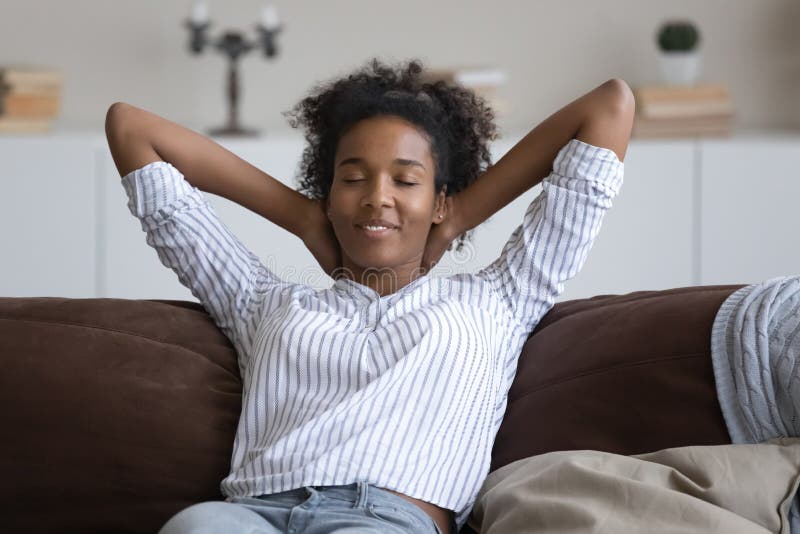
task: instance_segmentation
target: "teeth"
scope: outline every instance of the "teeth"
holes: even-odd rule
[[[380,230],[388,229],[388,227],[382,226],[364,226],[364,228],[375,231]]]

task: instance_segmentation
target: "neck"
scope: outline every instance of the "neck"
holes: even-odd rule
[[[394,293],[412,282],[424,274],[420,268],[418,261],[416,264],[392,267],[385,267],[381,268],[371,267],[362,267],[354,265],[345,265],[341,272],[341,277],[349,279],[366,286],[376,291],[379,295],[384,296]]]

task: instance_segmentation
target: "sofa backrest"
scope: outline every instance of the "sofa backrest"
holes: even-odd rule
[[[0,425],[6,434],[0,442],[0,470],[4,475],[0,500],[14,505],[0,520],[1,531],[52,532],[155,532],[172,514],[196,502],[222,499],[218,484],[228,474],[234,436],[241,407],[241,384],[235,350],[201,305],[187,301],[0,297]],[[556,450],[590,449],[633,455],[677,446],[730,443],[716,396],[710,357],[710,331],[718,306],[741,285],[692,287],[601,296],[559,303],[543,318],[523,348],[504,418],[493,447],[491,471],[522,458]]]
[[[1,501],[9,505],[0,517],[0,532],[156,532],[172,514],[198,501],[222,499],[218,483],[228,472],[241,401],[241,386],[235,350],[201,305],[192,302],[109,299],[0,298],[0,424],[5,436],[0,442]]]
[[[524,346],[509,395],[507,409],[493,447],[491,471],[522,458],[559,450],[596,450],[626,455],[639,454],[688,445],[714,445],[731,443],[717,398],[710,349],[711,330],[717,311],[724,300],[743,284],[683,287],[657,291],[640,291],[622,295],[604,295],[558,303],[542,319]]]

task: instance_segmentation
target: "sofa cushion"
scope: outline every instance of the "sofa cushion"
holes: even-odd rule
[[[552,451],[589,449],[625,455],[638,454],[687,445],[714,445],[731,443],[717,398],[710,352],[710,333],[717,310],[728,296],[743,285],[715,285],[677,288],[657,291],[638,291],[623,295],[604,295],[558,303],[542,319],[524,346],[508,398],[507,408],[493,447],[491,471],[523,458]]]
[[[697,532],[766,534],[790,532],[789,514],[800,479],[800,438],[777,438],[761,444],[713,445],[677,447],[640,455],[626,456],[597,451],[556,451],[516,461],[490,474],[480,491],[469,524],[483,534],[522,533],[553,534],[571,532],[611,532],[618,534]]]
[[[14,505],[3,513],[3,532],[155,532],[174,512],[199,501],[221,499],[218,482],[227,475],[241,402],[241,386],[234,348],[199,304],[169,300],[79,299],[45,297],[39,298],[0,298],[0,423],[6,438],[0,441],[0,469],[6,482],[0,486],[0,501]]]

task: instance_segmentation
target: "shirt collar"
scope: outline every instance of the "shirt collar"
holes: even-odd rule
[[[431,279],[431,270],[418,277],[414,280],[393,293],[382,297],[377,291],[365,285],[345,277],[335,280],[333,287],[341,289],[347,292],[354,292],[371,300],[374,300],[379,298],[388,299],[397,295],[407,292]]]

